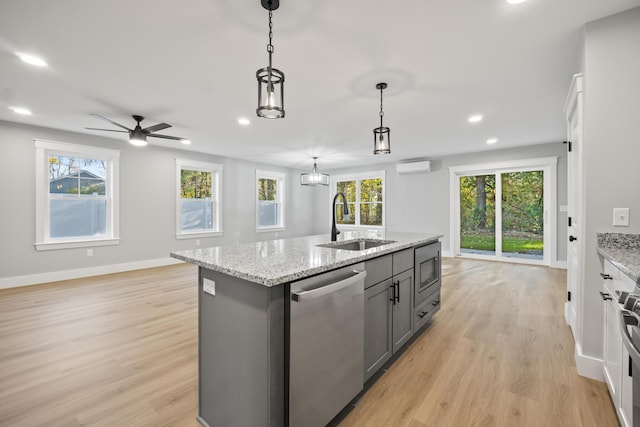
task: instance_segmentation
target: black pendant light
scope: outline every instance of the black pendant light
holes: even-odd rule
[[[327,174],[321,173],[318,171],[316,162],[318,157],[313,157],[314,161],[314,165],[311,172],[301,174],[301,185],[312,186],[318,186],[320,185],[325,186],[329,186],[329,175]]]
[[[272,30],[272,11],[278,9],[279,5],[279,0],[261,0],[262,6],[269,11],[269,42],[267,46],[268,58],[268,67],[257,70],[256,75],[258,83],[258,107],[256,112],[259,117],[268,118],[284,118],[285,114],[283,97],[284,81],[285,78],[284,73],[277,69],[272,67],[272,56],[274,49],[272,42],[273,33]]]
[[[374,154],[390,154],[390,128],[383,126],[383,118],[384,114],[383,109],[383,90],[387,88],[387,83],[380,83],[376,84],[376,89],[380,90],[380,110],[379,114],[380,118],[380,127],[378,127],[373,130],[374,136]]]

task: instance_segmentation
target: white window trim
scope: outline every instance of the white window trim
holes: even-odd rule
[[[39,139],[34,139],[35,146],[36,182],[36,241],[34,245],[37,251],[113,245],[119,244],[119,161],[120,151],[111,149],[59,142]],[[110,234],[107,238],[103,236],[95,238],[62,238],[53,239],[49,238],[49,214],[48,191],[49,186],[48,163],[48,155],[57,154],[71,154],[81,157],[104,159],[109,161],[110,166],[106,171],[106,177],[107,211],[106,215],[107,229]]]
[[[451,214],[450,229],[450,251],[456,256],[470,258],[495,260],[527,264],[550,265],[557,260],[557,169],[558,157],[537,158],[456,166],[449,167],[450,181],[450,210]],[[520,259],[515,257],[506,258],[502,257],[467,254],[456,254],[460,244],[460,176],[487,174],[516,172],[533,169],[542,170],[544,175],[543,189],[544,195],[544,220],[545,230],[543,240],[544,249],[543,260]]]
[[[223,235],[222,222],[222,211],[221,207],[222,197],[222,185],[223,165],[215,163],[204,162],[186,159],[176,158],[176,239],[188,239],[219,236]],[[181,169],[193,170],[212,173],[212,188],[214,208],[215,222],[211,231],[203,230],[194,231],[190,232],[181,230],[181,199],[180,195],[181,187]]]
[[[256,232],[259,233],[269,232],[285,230],[285,185],[286,175],[282,173],[270,171],[258,170],[256,168],[255,179],[255,216]],[[258,182],[260,178],[271,179],[277,180],[277,191],[278,213],[278,224],[271,226],[259,226],[258,219]]]
[[[329,210],[330,214],[329,218],[331,219],[333,215],[332,206],[333,199],[337,192],[337,182],[356,180],[356,199],[355,204],[356,208],[356,212],[351,214],[355,216],[356,224],[335,224],[340,226],[341,229],[351,229],[356,230],[369,229],[382,230],[386,229],[386,202],[387,198],[386,191],[386,170],[379,171],[373,171],[350,174],[338,175],[332,175],[331,177]],[[382,226],[368,225],[360,225],[360,196],[359,181],[366,179],[374,179],[377,178],[382,178],[382,196],[383,194],[382,207],[383,211],[382,216]],[[337,201],[341,202],[341,198]]]

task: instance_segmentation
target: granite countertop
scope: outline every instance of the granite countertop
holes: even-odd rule
[[[635,234],[613,233],[597,233],[598,242],[597,251],[601,255],[633,280],[636,284],[640,284],[640,235]]]
[[[411,247],[435,241],[444,236],[440,234],[393,232],[387,231],[375,232],[343,231],[338,237],[339,242],[361,238],[391,240],[396,242],[360,251],[346,250],[315,246],[330,242],[329,234],[286,239],[273,240],[226,246],[204,248],[172,252],[170,256],[199,266],[270,287],[293,281]]]

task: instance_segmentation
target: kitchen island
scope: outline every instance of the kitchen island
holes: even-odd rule
[[[366,267],[369,290],[386,285],[381,299],[372,294],[371,300],[382,301],[392,310],[388,297],[389,291],[386,281],[393,284],[393,295],[400,299],[400,281],[391,280],[402,266],[404,282],[410,287],[403,291],[405,305],[403,322],[409,329],[409,334],[404,334],[402,344],[413,334],[415,324],[421,328],[439,307],[439,234],[384,232],[342,232],[338,243],[358,239],[371,239],[386,241],[382,245],[361,250],[350,250],[318,246],[329,243],[329,234],[173,252],[170,256],[199,266],[199,422],[205,426],[289,426],[289,377],[290,283],[361,263]],[[420,307],[414,307],[413,289],[414,283],[414,248],[437,245],[438,286],[433,288],[433,293]],[[380,351],[379,347],[386,344],[379,334],[389,332],[389,343],[393,329],[388,315],[389,327],[367,330],[365,324],[365,333],[372,337],[365,345],[369,353]],[[378,359],[387,361],[393,353],[390,349]],[[367,313],[368,324],[373,313]],[[436,309],[424,309],[427,304]]]

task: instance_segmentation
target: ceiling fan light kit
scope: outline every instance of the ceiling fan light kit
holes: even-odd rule
[[[320,173],[317,168],[317,164],[316,162],[318,157],[313,156],[314,164],[313,168],[311,172],[301,174],[301,185],[312,186],[329,186],[329,175],[324,173]]]
[[[144,117],[139,115],[133,115],[132,117],[136,122],[136,126],[132,129],[98,114],[92,114],[90,115],[97,117],[125,130],[120,130],[97,128],[86,128],[84,129],[93,130],[127,133],[129,134],[129,142],[135,146],[143,146],[147,145],[147,137],[151,137],[175,140],[182,142],[184,144],[190,144],[190,140],[186,138],[154,133],[168,128],[172,126],[166,123],[161,123],[144,128],[141,127],[140,122],[144,120]]]
[[[274,49],[272,42],[273,34],[272,11],[278,9],[279,5],[279,0],[261,0],[262,6],[269,11],[269,42],[267,46],[268,58],[268,67],[257,70],[256,75],[258,83],[258,105],[256,112],[258,117],[269,118],[285,118],[284,101],[284,83],[285,77],[283,72],[277,69],[272,67],[272,56]]]
[[[380,110],[379,114],[380,120],[380,126],[374,129],[373,128],[374,138],[374,149],[373,153],[376,155],[381,154],[390,154],[390,128],[383,126],[383,118],[384,114],[383,109],[383,90],[387,88],[387,83],[382,82],[377,84],[376,85],[376,89],[380,90]]]

